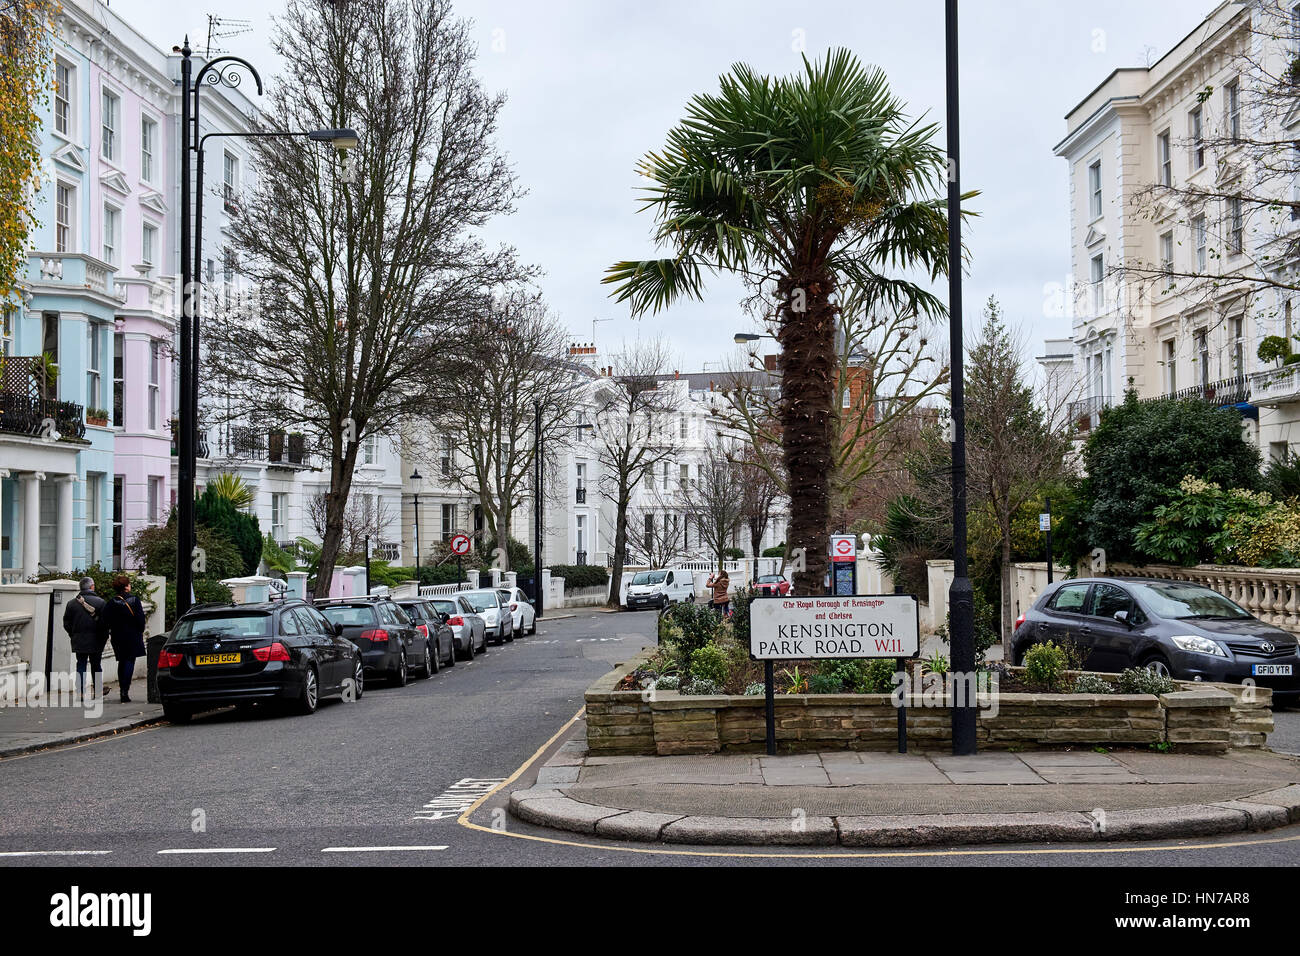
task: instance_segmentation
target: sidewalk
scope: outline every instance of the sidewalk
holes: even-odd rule
[[[615,839],[686,844],[895,846],[944,845],[1004,842],[1077,842],[1160,839],[1268,829],[1300,821],[1300,761],[1267,752],[1234,752],[1222,756],[1080,751],[989,752],[967,757],[917,753],[839,752],[791,756],[725,755],[661,757],[586,757],[581,721],[577,733],[538,772],[535,786],[510,794],[511,814],[533,824]]]
[[[0,758],[116,733],[162,719],[162,706],[147,702],[147,686],[145,674],[139,674],[132,682],[130,694],[133,702],[126,704],[120,703],[116,680],[106,687],[102,707],[98,700],[81,701],[75,706],[43,707],[14,706],[0,702]]]

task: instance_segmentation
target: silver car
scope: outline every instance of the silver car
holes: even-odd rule
[[[460,594],[448,597],[429,598],[429,602],[445,617],[452,631],[456,655],[463,660],[472,660],[476,653],[485,653],[487,649],[486,626],[483,619]]]
[[[483,620],[487,631],[498,644],[505,642],[513,642],[514,636],[513,617],[507,602],[503,607],[501,598],[496,589],[489,588],[460,592],[456,597],[464,599]]]

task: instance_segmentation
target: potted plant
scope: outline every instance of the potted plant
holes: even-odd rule
[[[268,460],[272,462],[278,462],[282,460],[284,449],[285,431],[281,428],[274,428],[269,432],[268,449]]]
[[[92,407],[87,408],[86,415],[87,424],[102,427],[106,427],[108,423],[108,411],[105,409]]]
[[[305,449],[305,437],[303,432],[299,431],[295,431],[288,434],[288,458],[291,463],[298,464],[303,464]]]

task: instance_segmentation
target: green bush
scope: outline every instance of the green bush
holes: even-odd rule
[[[96,564],[88,568],[76,570],[69,573],[58,571],[47,572],[31,577],[29,581],[35,583],[53,580],[68,580],[77,581],[84,576],[91,577],[95,583],[95,593],[108,601],[116,593],[112,585],[113,579],[120,575],[125,575],[131,583],[132,593],[140,599],[148,612],[153,606],[153,596],[157,587],[141,577],[138,571],[108,570]]]
[[[709,681],[719,686],[725,684],[728,676],[728,662],[724,650],[715,644],[707,644],[693,651],[690,656],[689,671],[693,679]]]
[[[263,537],[256,518],[237,509],[228,498],[222,496],[216,486],[210,486],[196,499],[194,512],[195,524],[208,527],[231,542],[241,555],[242,563],[238,576],[255,574],[261,560],[263,548]]]
[[[732,631],[736,641],[743,645],[747,651],[750,646],[750,606],[754,597],[754,591],[752,587],[736,590],[732,596],[732,614],[730,620]]]
[[[1024,661],[1026,681],[1032,686],[1050,692],[1060,692],[1064,685],[1064,678],[1067,667],[1067,657],[1064,649],[1049,641],[1032,646],[1025,655]]]
[[[729,560],[739,560],[745,557],[743,549],[733,547],[723,548],[723,558]]]
[[[692,603],[681,603],[670,607],[660,616],[664,626],[671,626],[680,629],[681,637],[676,639],[681,662],[688,666],[691,658],[696,650],[712,642],[718,631],[721,619],[705,605]]]
[[[876,659],[828,659],[821,662],[819,668],[819,676],[824,676],[836,681],[845,692],[860,694],[888,693],[892,691],[896,667],[894,659],[888,658]]]
[[[785,554],[785,543],[784,542],[774,547],[768,548],[763,550],[761,556],[771,558],[784,558]]]
[[[844,688],[840,680],[833,675],[818,673],[809,678],[808,685],[808,692],[812,694],[833,694],[842,692]]]
[[[1138,525],[1134,545],[1144,554],[1163,562],[1189,566],[1206,561],[1228,562],[1232,559],[1233,536],[1227,526],[1245,519],[1258,518],[1274,507],[1270,495],[1243,489],[1223,489],[1217,484],[1185,475],[1175,488],[1167,489],[1165,502],[1153,509],[1150,519]]]
[[[595,565],[551,565],[550,570],[552,577],[564,577],[566,590],[609,585],[609,573],[606,568]]]
[[[743,692],[743,696],[761,696],[765,694],[765,684],[756,682],[746,685]]]
[[[214,577],[194,578],[195,604],[212,603],[229,603],[234,599],[231,590]],[[165,626],[169,630],[174,626],[176,618],[176,589],[169,580],[165,602]]]
[[[680,683],[680,676],[675,674],[670,675],[664,675],[657,680],[655,685],[657,689],[668,690],[678,690]]]
[[[680,686],[679,691],[682,695],[710,695],[719,693],[718,685],[709,680],[701,679],[696,679],[685,683]]]
[[[1114,685],[1109,681],[1095,674],[1081,674],[1076,679],[1073,689],[1073,693],[1080,694],[1108,694],[1114,692]]]
[[[177,535],[175,523],[143,528],[132,537],[127,550],[143,567],[147,573],[162,576],[171,581],[176,577],[177,555],[176,549]],[[197,545],[205,552],[205,569],[203,575],[218,579],[243,576],[243,558],[230,541],[215,530],[205,525],[197,525],[195,531]]]
[[[1174,681],[1166,677],[1160,676],[1145,668],[1128,668],[1121,672],[1118,681],[1120,692],[1128,694],[1166,694],[1174,692],[1176,688]]]

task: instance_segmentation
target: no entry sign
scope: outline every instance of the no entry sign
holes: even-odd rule
[[[750,605],[750,640],[752,658],[763,660],[834,658],[903,658],[915,656],[920,648],[917,598],[910,595],[864,595],[754,598]]]
[[[454,536],[450,539],[449,546],[452,552],[458,555],[462,555],[466,554],[470,551],[471,543],[470,538],[466,535],[462,533]]]

